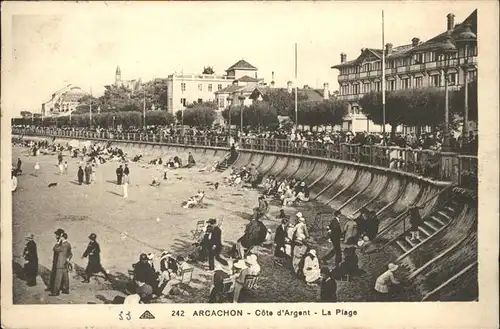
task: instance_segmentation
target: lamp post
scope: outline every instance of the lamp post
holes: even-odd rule
[[[231,99],[229,96],[226,99],[228,106],[228,143],[229,147],[231,147],[230,143],[231,135],[231,105],[229,103]]]
[[[464,54],[463,61],[461,64],[461,68],[463,69],[464,77],[464,117],[463,130],[462,143],[467,143],[468,137],[469,120],[468,119],[468,74],[470,69],[474,67],[472,60],[472,56],[468,56],[474,48],[477,42],[477,38],[475,34],[471,31],[471,24],[467,22],[464,25],[464,31],[460,33],[456,41],[457,46],[464,49]]]
[[[243,133],[243,106],[244,106],[241,101],[244,101],[244,97],[242,92],[241,92],[239,97],[240,103],[240,134],[242,137]]]
[[[444,73],[445,83],[445,112],[443,136],[443,142],[442,149],[445,153],[450,151],[449,120],[449,93],[448,89],[449,81],[449,70],[452,63],[452,58],[457,52],[455,45],[451,41],[451,37],[449,33],[446,37],[445,42],[441,45],[440,54]]]

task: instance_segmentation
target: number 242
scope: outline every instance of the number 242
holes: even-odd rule
[[[178,316],[183,317],[184,315],[184,311],[182,310],[172,310],[172,316]]]

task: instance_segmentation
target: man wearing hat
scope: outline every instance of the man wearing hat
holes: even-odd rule
[[[285,258],[286,256],[286,251],[285,253],[286,248],[285,246],[287,241],[287,237],[286,230],[289,222],[287,217],[286,219],[286,217],[281,220],[281,225],[278,226],[276,230],[274,238],[275,248],[274,256],[280,258]]]
[[[380,300],[386,300],[388,299],[389,291],[389,285],[394,284],[399,284],[401,283],[397,280],[396,280],[394,276],[394,272],[398,269],[398,266],[392,263],[388,263],[388,270],[379,276],[376,281],[374,289],[377,291]]]
[[[61,291],[65,294],[69,294],[69,275],[68,271],[71,266],[70,262],[72,257],[71,245],[67,240],[68,236],[67,233],[63,232],[58,239],[58,243],[54,246],[53,251],[56,256],[54,281],[51,288],[51,292],[50,296],[58,296]]]
[[[341,240],[342,234],[342,230],[340,224],[340,216],[341,212],[337,210],[334,214],[334,217],[328,227],[328,232],[331,241],[333,245],[333,249],[326,255],[323,257],[324,261],[326,261],[335,255],[335,262],[337,265],[341,263],[342,259]]]
[[[320,302],[337,302],[337,294],[336,296],[337,289],[337,285],[335,280],[335,276],[332,273],[329,268],[325,266],[321,268],[321,272],[320,273],[322,278],[320,288]]]
[[[26,262],[24,265],[24,272],[26,277],[27,285],[30,286],[36,286],[36,279],[38,272],[38,262],[37,247],[34,241],[34,234],[29,234],[25,237],[26,241],[26,245],[24,249],[23,256]]]
[[[209,239],[208,250],[209,266],[209,270],[214,270],[214,258],[220,263],[225,266],[227,266],[227,261],[220,256],[222,249],[222,242],[221,237],[222,233],[220,227],[216,223],[216,218],[210,218],[207,222],[212,228],[211,235]]]
[[[171,275],[172,273],[176,273],[178,270],[178,266],[176,261],[171,254],[167,251],[163,251],[160,257],[160,268],[161,276],[159,285],[159,289],[162,290],[165,286],[167,282],[171,279]]]
[[[46,291],[52,291],[52,287],[54,286],[54,282],[57,268],[57,261],[58,255],[55,250],[56,247],[61,243],[60,239],[62,234],[65,233],[63,229],[59,228],[54,232],[56,240],[56,243],[53,248],[53,261],[52,265],[50,278],[48,288],[47,286]]]
[[[83,283],[88,283],[91,276],[95,273],[103,273],[106,281],[110,280],[107,273],[102,266],[100,260],[100,248],[99,244],[96,240],[97,237],[95,233],[91,233],[88,237],[90,241],[87,248],[83,254],[82,258],[88,257],[88,263],[86,268],[85,275]]]

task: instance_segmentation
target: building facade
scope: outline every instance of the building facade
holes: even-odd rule
[[[67,86],[59,90],[52,94],[51,98],[45,102],[41,106],[41,110],[42,116],[59,116],[68,115],[77,108],[80,103],[81,98],[90,94],[83,90],[79,87],[68,84]]]
[[[353,131],[382,131],[382,127],[371,122],[361,111],[358,101],[366,94],[373,91],[378,92],[382,90],[382,52],[385,52],[385,69],[386,91],[392,91],[425,87],[445,88],[445,72],[447,72],[450,90],[457,89],[464,85],[466,75],[469,82],[477,78],[477,45],[475,41],[477,34],[477,9],[460,24],[455,24],[453,14],[448,14],[446,18],[446,31],[427,41],[421,42],[418,38],[414,37],[409,44],[395,47],[390,43],[386,44],[384,49],[363,48],[360,55],[356,59],[348,61],[345,52],[340,55],[341,63],[331,68],[339,70],[338,80],[339,86],[338,99],[347,101],[349,105],[349,111],[343,122],[342,129]],[[440,54],[450,41],[456,48],[457,52],[448,62]],[[469,41],[464,43],[464,37]]]
[[[257,69],[247,62],[242,59],[227,69],[225,75],[209,74],[179,74],[175,73],[167,77],[167,85],[168,111],[175,114],[177,111],[182,110],[189,104],[205,102],[215,102],[219,100],[218,93],[236,83],[245,84],[257,81],[256,77]],[[218,109],[225,108],[224,102],[222,107]]]

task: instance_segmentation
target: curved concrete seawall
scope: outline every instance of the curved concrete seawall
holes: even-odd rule
[[[268,151],[239,150],[237,159],[233,166],[238,167],[254,165],[264,176],[274,175],[280,180],[287,178],[295,178],[307,183],[310,188],[310,197],[313,201],[341,211],[344,216],[357,216],[362,206],[375,211],[380,221],[379,232],[384,239],[380,241],[397,255],[401,255],[397,261],[407,269],[406,275],[418,286],[423,298],[429,300],[456,300],[457,293],[449,287],[456,287],[459,281],[469,299],[477,298],[477,267],[473,267],[477,259],[477,200],[471,202],[470,198],[447,194],[452,183],[435,181],[409,173],[386,168],[351,162],[296,154],[272,153]],[[170,145],[142,142],[112,141],[112,146],[119,147],[131,157],[142,153],[146,162],[160,156],[164,159],[178,155],[185,161],[190,151],[200,166],[211,165],[216,161],[220,161],[229,153],[226,148],[198,146]],[[403,241],[408,237],[403,225],[398,224],[398,218],[404,220],[409,205],[421,206],[421,217],[432,224],[433,220],[444,221],[445,227],[428,232],[429,228],[424,225],[422,231],[429,234],[418,246],[412,244],[401,251],[394,250],[398,242]],[[55,143],[88,143],[88,139],[56,138]],[[27,135],[26,139],[38,140],[47,138]],[[105,144],[110,141],[97,139],[91,141]],[[406,219],[406,231],[410,227]],[[442,285],[451,280],[452,284]],[[318,212],[324,211],[318,207]],[[319,204],[311,203],[314,207]]]

